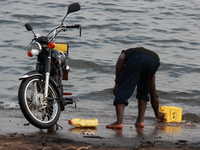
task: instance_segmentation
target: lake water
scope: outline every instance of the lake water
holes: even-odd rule
[[[104,122],[112,123],[115,119],[115,111],[112,104],[114,97],[112,93],[112,89],[114,85],[115,73],[115,64],[118,57],[122,50],[134,47],[144,47],[154,51],[161,57],[161,65],[156,75],[156,83],[160,101],[160,105],[181,107],[183,110],[183,119],[199,126],[200,122],[200,64],[200,47],[199,43],[200,27],[200,0],[181,0],[177,1],[171,0],[130,0],[126,1],[120,0],[91,0],[80,0],[81,11],[70,14],[65,21],[66,25],[81,24],[82,28],[82,36],[79,38],[79,30],[75,29],[62,33],[56,41],[69,43],[69,65],[71,68],[69,75],[69,81],[64,81],[65,91],[73,93],[73,97],[77,102],[78,109],[76,110],[71,106],[66,107],[65,114],[72,114],[76,117],[95,117],[100,119]],[[0,52],[0,97],[1,109],[19,109],[17,95],[20,82],[18,78],[25,73],[35,69],[36,57],[31,58],[26,55],[28,48],[27,48],[32,38],[32,33],[27,31],[24,27],[24,23],[31,23],[35,32],[45,36],[52,29],[60,24],[67,10],[68,5],[74,1],[59,0],[54,2],[49,0],[36,0],[32,1],[26,0],[1,0],[0,3],[1,8],[0,13]],[[137,101],[134,94],[129,100],[130,104],[125,111],[125,123],[133,123],[137,115]],[[155,118],[152,110],[150,104],[148,104],[145,117],[147,120],[147,124],[151,124]]]

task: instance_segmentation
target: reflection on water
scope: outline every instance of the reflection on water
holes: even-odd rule
[[[177,134],[180,134],[181,130],[181,126],[165,126],[161,129],[166,133]]]
[[[131,130],[127,133],[128,132],[122,129],[109,129],[115,133],[114,137],[121,138],[128,137],[130,138],[136,136],[134,137],[141,138],[148,138],[152,137],[150,138],[157,140],[155,139],[160,139],[163,132],[164,133],[165,133],[173,135],[173,134],[180,135],[181,133],[181,126],[163,126],[159,127],[155,127],[151,128],[145,127],[144,128],[140,127],[136,127]]]
[[[95,128],[80,128],[76,127],[78,128],[70,128],[68,131],[75,134],[79,134],[83,132],[82,131],[90,130],[90,131],[95,133],[96,135],[98,132],[99,131]]]

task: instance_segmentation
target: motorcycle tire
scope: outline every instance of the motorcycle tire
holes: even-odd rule
[[[44,91],[45,83],[41,78],[40,76],[34,76],[29,78],[23,79],[20,85],[18,92],[18,98],[20,107],[23,114],[28,121],[33,125],[38,128],[43,129],[47,129],[53,126],[56,124],[60,116],[60,110],[61,112],[60,104],[57,99],[52,99],[58,97],[58,94],[55,89],[53,85],[54,84],[49,83],[48,92],[48,97],[45,101],[44,96]]]

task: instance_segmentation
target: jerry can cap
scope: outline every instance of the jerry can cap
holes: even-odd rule
[[[160,108],[160,111],[164,111],[164,107],[162,105]]]
[[[72,124],[72,120],[68,120],[68,124]]]

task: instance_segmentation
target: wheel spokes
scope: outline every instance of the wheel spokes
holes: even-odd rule
[[[39,80],[34,80],[36,81],[33,81],[28,85],[26,93],[26,101],[29,111],[32,115],[35,118],[40,121],[45,122],[43,121],[48,122],[54,118],[57,112],[58,105],[57,107],[57,101],[55,100],[47,101],[49,100],[44,99],[44,82]],[[48,92],[48,98],[55,98],[56,96],[56,95],[51,87],[49,87]]]

